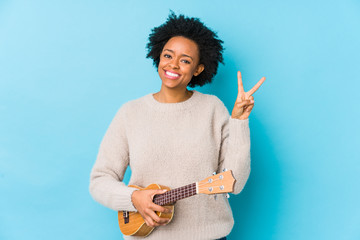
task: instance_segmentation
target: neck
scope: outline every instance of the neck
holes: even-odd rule
[[[162,86],[161,90],[153,95],[156,100],[163,103],[176,103],[185,101],[191,97],[193,93],[185,88],[185,89],[180,90],[170,89],[165,88]]]
[[[153,202],[158,205],[162,206],[174,203],[179,200],[196,195],[197,194],[196,187],[196,183],[193,183],[179,188],[173,189],[162,194],[155,195],[153,199]]]

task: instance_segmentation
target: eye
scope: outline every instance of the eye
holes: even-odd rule
[[[170,58],[172,57],[168,54],[167,54],[162,55],[166,58]]]
[[[184,60],[181,61],[187,64],[190,64],[191,62],[187,60],[184,59]]]

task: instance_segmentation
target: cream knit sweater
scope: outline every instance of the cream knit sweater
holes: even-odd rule
[[[105,206],[117,211],[121,210],[136,211],[131,201],[131,195],[135,188],[128,187],[122,182],[125,170],[129,164],[132,172],[129,184],[145,187],[152,183],[157,183],[171,188],[175,188],[199,181],[225,168],[232,171],[236,180],[234,193],[238,194],[243,188],[248,178],[250,171],[250,135],[248,119],[244,120],[232,119],[223,103],[215,96],[201,93],[194,90],[192,96],[185,101],[177,103],[160,103],[150,94],[124,104],[119,110],[112,121],[101,143],[96,162],[92,170],[90,180],[90,192],[94,199]],[[199,194],[176,202],[173,220],[168,225],[158,227],[145,239],[185,239],[189,240],[204,239],[216,239],[227,235],[231,232],[234,222],[230,206],[226,197],[219,194],[215,200],[214,195]],[[139,239],[139,237],[124,236],[125,239]]]

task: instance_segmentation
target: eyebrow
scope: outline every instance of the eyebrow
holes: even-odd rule
[[[183,56],[191,58],[192,60],[194,59],[190,56],[185,54],[180,55]],[[174,53],[174,51],[169,49],[164,49],[165,52],[165,50],[173,53]]]

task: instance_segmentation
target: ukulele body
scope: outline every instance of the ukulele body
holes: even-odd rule
[[[118,211],[118,221],[121,232],[125,235],[138,236],[146,236],[150,234],[155,228],[147,225],[139,212],[134,212]],[[151,184],[144,188],[134,185],[129,185],[129,187],[136,188],[140,190],[153,190],[164,189],[171,190],[169,187],[157,184]],[[164,205],[163,207],[170,209],[173,212],[167,213],[155,212],[159,217],[164,218],[168,218],[170,219],[169,223],[172,220],[174,212],[174,204],[170,205]]]

